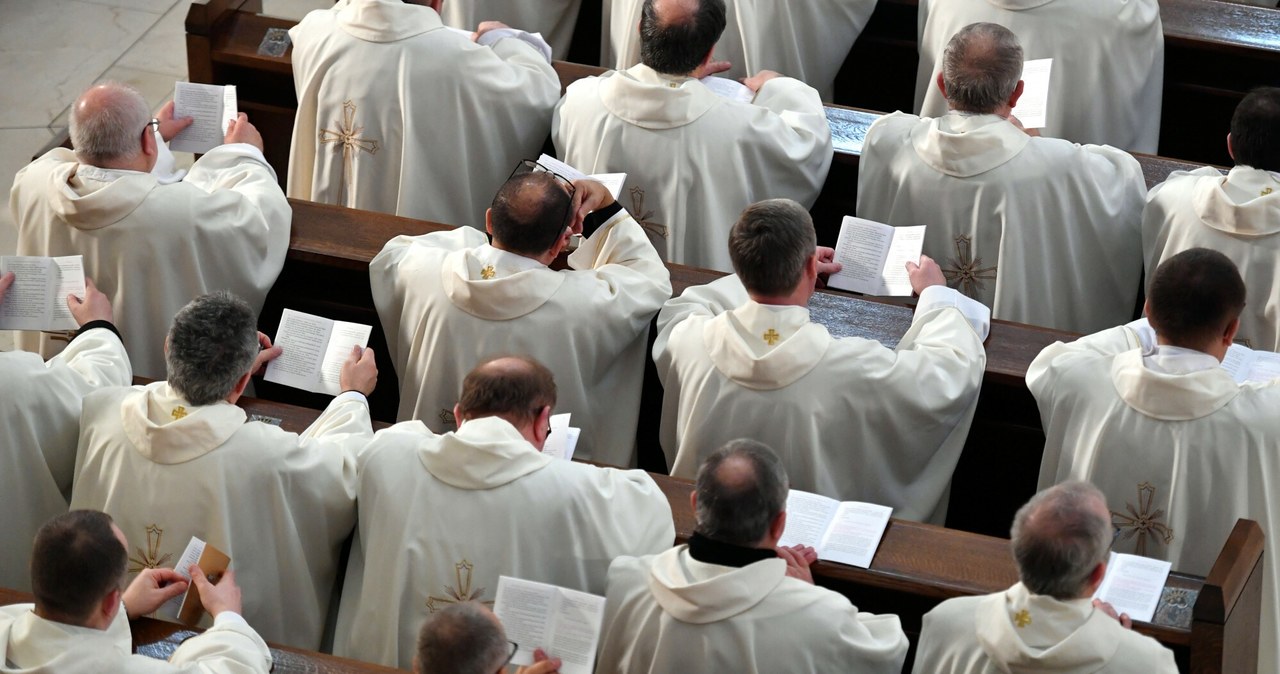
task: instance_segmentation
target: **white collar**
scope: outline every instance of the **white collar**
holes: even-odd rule
[[[1143,365],[1148,369],[1157,373],[1174,375],[1187,374],[1215,368],[1221,365],[1216,357],[1197,350],[1169,345],[1160,345],[1143,355]]]
[[[501,278],[525,271],[546,268],[544,264],[538,260],[522,255],[503,250],[487,243],[473,250],[475,256],[485,268],[492,268],[495,274],[492,278]]]

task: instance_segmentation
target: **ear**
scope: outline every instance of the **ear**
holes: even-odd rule
[[[1234,153],[1232,145],[1232,138],[1230,133],[1228,133],[1227,138],[1227,147],[1228,153],[1232,160],[1235,161]]]
[[[239,379],[232,393],[228,398],[232,402],[239,399],[243,394],[251,378],[251,373],[244,373]]]
[[[1227,327],[1222,337],[1222,342],[1224,346],[1229,348],[1234,341],[1240,325],[1240,318],[1237,316]]]
[[[1020,98],[1023,94],[1025,89],[1025,82],[1020,79],[1009,99],[1008,104],[1010,108],[1014,108]]]
[[[696,490],[691,490],[690,495],[690,502],[691,512],[695,513],[696,518],[697,506],[697,497]]]
[[[455,403],[453,409],[453,413],[455,421],[455,428],[462,426],[463,419],[461,413],[460,403]]]
[[[485,215],[485,230],[491,238],[493,236],[492,215],[492,208],[486,210]]]
[[[769,531],[770,539],[776,542],[781,539],[785,531],[786,519],[786,511],[784,510],[777,515],[770,524]]]
[[[121,608],[122,603],[121,598],[122,592],[117,588],[113,588],[102,600],[99,610],[108,625],[115,619],[117,613]]]
[[[1089,575],[1087,581],[1087,592],[1084,596],[1091,596],[1102,582],[1106,572],[1107,564],[1103,561],[1096,565]]]
[[[1150,300],[1148,297],[1144,302],[1142,314],[1144,316],[1150,317],[1151,312],[1150,311]]]
[[[538,449],[542,449],[549,435],[550,425],[550,418],[552,415],[552,410],[551,406],[544,406],[539,412],[533,423],[534,425],[532,430]]]
[[[945,99],[947,98],[947,93],[943,75],[940,71],[936,79],[936,84]]]
[[[143,129],[141,140],[141,146],[143,154],[149,156],[157,156],[158,150],[155,137],[152,131],[152,126],[148,125]]]

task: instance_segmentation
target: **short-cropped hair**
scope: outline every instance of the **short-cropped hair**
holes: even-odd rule
[[[942,70],[947,99],[955,109],[978,113],[990,113],[1009,100],[1017,86],[1023,69],[1023,52],[1016,35],[1003,26],[991,23],[975,23],[965,27],[952,37],[945,49]]]
[[[571,197],[550,172],[536,172],[514,175],[500,188],[491,205],[490,222],[494,239],[510,252],[530,256],[541,255],[550,249],[569,224],[566,217],[571,208]]]
[[[787,473],[780,459],[770,447],[755,440],[737,439],[727,443],[707,458],[699,469],[696,478],[696,531],[702,535],[721,542],[748,547],[756,545],[768,532],[770,525],[779,514],[785,510],[789,489]]]
[[[766,295],[780,295],[790,293],[802,280],[804,268],[810,257],[815,254],[816,236],[811,216],[803,206],[789,199],[772,199],[753,204],[745,209],[731,229],[729,236],[729,252],[733,268],[746,289],[751,292]]]
[[[531,420],[543,407],[554,407],[557,397],[557,391],[552,372],[535,359],[524,356],[505,356],[487,360],[476,367],[464,379],[462,393],[458,404],[459,412],[464,419],[472,419],[496,416],[506,419],[516,425]]]
[[[1078,599],[1086,587],[1093,570],[1108,557],[1113,531],[1109,514],[1105,514],[1105,498],[1097,488],[1086,482],[1075,481],[1060,484],[1038,493],[1016,513],[1011,535],[1013,551],[1022,582],[1031,592],[1063,600]]]
[[[419,632],[417,651],[420,674],[492,674],[502,667],[509,655],[509,644],[503,631],[487,611],[474,602],[464,602],[451,605],[427,618]]]
[[[1192,248],[1167,259],[1158,266],[1148,288],[1149,321],[1157,333],[1172,345],[1188,348],[1198,348],[1223,334],[1230,323],[1240,316],[1246,301],[1246,287],[1235,264],[1220,252],[1203,248]]]
[[[642,8],[640,29],[641,37],[641,63],[660,73],[671,75],[686,75],[698,67],[720,38],[727,25],[726,6],[724,0],[699,0],[699,7],[692,15],[668,18],[665,22],[657,13],[654,0],[645,0]]]
[[[1260,87],[1251,91],[1237,107],[1233,115],[1230,128],[1232,154],[1236,164],[1274,172],[1280,172],[1280,87]]]
[[[219,291],[198,297],[181,309],[175,317],[168,335],[168,351],[166,357],[169,385],[194,406],[208,405],[224,399],[233,392],[240,378],[250,371],[259,351],[256,315],[248,304],[227,291]]]
[[[74,510],[50,519],[37,532],[31,562],[31,583],[37,609],[56,620],[70,624],[80,624],[87,620],[111,590],[120,588],[126,572],[127,552],[113,531],[111,517],[103,512],[88,510]]]
[[[78,102],[72,106],[69,116],[69,135],[76,155],[82,162],[92,165],[98,165],[118,159],[128,157],[139,151],[141,134],[152,117],[145,100],[137,90],[124,84],[110,82],[103,85],[111,90],[111,95],[100,97],[100,105],[82,107]]]

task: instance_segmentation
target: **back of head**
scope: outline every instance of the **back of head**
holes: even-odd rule
[[[1172,345],[1198,349],[1223,335],[1230,323],[1238,317],[1245,306],[1246,287],[1234,263],[1222,253],[1204,248],[1194,248],[1179,253],[1160,264],[1150,282],[1147,299],[1150,323],[1160,337]]]
[[[719,40],[727,24],[725,0],[645,0],[642,10],[640,27],[641,39],[641,63],[660,73],[671,75],[687,75],[697,68]]]
[[[1230,130],[1232,155],[1236,164],[1274,172],[1280,172],[1280,87],[1260,87],[1250,92],[1237,107],[1232,118]]]
[[[547,252],[555,243],[569,223],[567,217],[571,209],[571,197],[549,172],[521,173],[512,177],[500,188],[491,205],[490,222],[494,239],[505,250],[527,256],[536,256]]]
[[[69,624],[82,624],[113,589],[119,589],[127,570],[127,552],[112,528],[112,519],[103,512],[88,510],[74,510],[51,519],[40,528],[36,536],[31,562],[31,581],[37,610],[48,618]]]
[[[768,532],[770,525],[785,508],[789,489],[787,474],[781,461],[770,447],[754,440],[739,439],[727,443],[707,458],[699,469],[696,479],[696,529],[699,534],[721,542],[747,547],[755,546]]]
[[[169,333],[167,355],[168,383],[192,405],[207,405],[224,399],[233,392],[240,378],[250,370],[259,351],[256,315],[248,304],[225,290],[198,297],[181,309],[175,317]]]
[[[129,157],[140,150],[140,136],[152,117],[145,99],[133,88],[113,81],[89,88],[73,105],[69,115],[69,135],[77,156],[81,162],[93,165],[101,165],[115,160]]]
[[[464,602],[452,605],[429,617],[420,630],[418,641],[417,657],[419,674],[492,674],[504,665],[510,654],[510,645],[500,624],[489,610],[474,602]]]
[[[521,356],[510,356],[491,359],[480,364],[466,376],[458,406],[462,420],[496,416],[507,420],[518,427],[534,418],[543,407],[554,407],[557,393],[554,377],[550,370],[533,358]]]
[[[944,52],[942,72],[947,99],[954,109],[976,113],[990,113],[1009,101],[1020,79],[1023,66],[1023,51],[1015,34],[1002,26],[991,23],[976,23],[968,25],[951,38]]]
[[[816,236],[811,216],[803,206],[789,199],[774,199],[758,202],[746,208],[732,228],[729,237],[729,253],[734,270],[749,292],[764,295],[784,295],[795,289],[802,279],[805,264],[815,252]]]
[[[1111,521],[1105,498],[1097,488],[1088,483],[1076,481],[1059,484],[1037,494],[1016,513],[1011,536],[1014,555],[1023,584],[1032,592],[1065,600],[1080,598],[1088,584],[1092,571],[1107,558],[1112,538]]]

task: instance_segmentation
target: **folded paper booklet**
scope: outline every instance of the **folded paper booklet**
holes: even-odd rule
[[[1172,563],[1136,555],[1111,552],[1109,558],[1105,577],[1092,597],[1113,605],[1118,614],[1128,614],[1134,621],[1151,622],[1156,612]]]
[[[181,82],[176,82],[174,98],[174,119],[192,117],[195,122],[174,136],[169,144],[170,150],[198,153],[206,153],[223,143],[229,123],[237,117],[237,98],[235,85],[215,85]]]
[[[1053,58],[1025,61],[1022,76],[1024,90],[1013,113],[1027,130],[1045,128],[1047,121],[1047,106]]]
[[[722,97],[746,103],[752,103],[756,97],[756,92],[736,80],[713,76],[707,76],[699,80],[713,92]]]
[[[175,570],[189,581],[191,577],[189,570],[190,564],[197,564],[211,583],[216,584],[229,567],[231,559],[224,553],[196,537],[193,537],[175,566]],[[185,593],[168,601],[156,612],[163,617],[175,620],[189,626],[194,626],[199,623],[205,612],[195,584],[191,583]]]
[[[285,309],[273,344],[281,347],[282,354],[268,364],[264,380],[318,393],[337,395],[341,393],[340,377],[343,364],[356,346],[366,347],[373,326],[332,320],[296,311]]]
[[[553,415],[550,419],[550,434],[544,444],[543,453],[552,457],[571,461],[582,429],[569,426],[571,413]]]
[[[819,559],[865,568],[869,568],[892,513],[892,507],[860,502],[841,502],[817,494],[791,489],[788,496],[786,526],[779,546],[805,545],[816,549]]]
[[[46,257],[8,256],[0,257],[0,275],[13,271],[16,277],[0,306],[0,329],[13,330],[74,330],[79,327],[67,306],[66,297],[72,294],[83,299],[86,290],[82,255],[59,257]]]
[[[538,163],[563,178],[571,182],[584,179],[589,179],[603,184],[608,189],[615,199],[619,198],[624,184],[627,177],[627,173],[612,173],[587,175],[575,168],[561,161],[543,153],[538,159]]]
[[[519,645],[511,663],[520,666],[533,665],[533,651],[541,647],[550,657],[561,658],[560,674],[592,674],[604,616],[605,598],[552,585],[500,575],[493,610],[505,628],[508,639]]]
[[[1232,344],[1228,349],[1225,357],[1222,362],[1222,367],[1229,372],[1237,383],[1254,382],[1267,382],[1280,378],[1280,354],[1264,351],[1257,351],[1239,344]]]
[[[895,227],[847,215],[843,220],[835,251],[835,259],[843,265],[841,271],[831,276],[827,283],[828,287],[875,296],[911,296],[913,292],[906,266],[907,262],[918,262],[922,251],[926,226]]]

